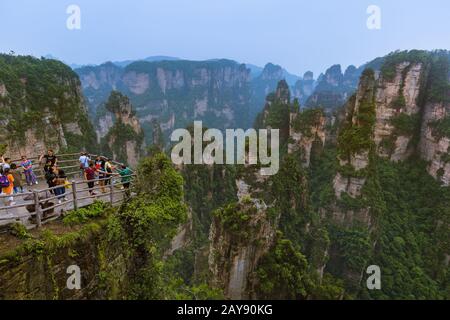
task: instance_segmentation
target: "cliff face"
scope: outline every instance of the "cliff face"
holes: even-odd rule
[[[113,91],[105,105],[102,108],[102,112],[98,114],[97,123],[97,134],[106,153],[111,155],[115,159],[121,162],[126,163],[135,168],[138,161],[144,154],[145,150],[144,133],[140,125],[139,121],[135,115],[133,108],[128,98],[117,91]]]
[[[357,93],[349,101],[346,108],[347,118],[347,123],[341,131],[341,147],[346,150],[340,158],[341,167],[349,166],[357,171],[367,167],[369,163],[369,153],[394,161],[403,161],[415,154],[429,163],[428,172],[448,186],[450,174],[447,158],[449,142],[447,115],[449,106],[448,99],[450,92],[448,85],[449,74],[448,70],[449,62],[447,56],[431,55],[419,60],[410,58],[392,63],[387,62],[384,70],[371,75],[362,75]],[[349,194],[354,197],[359,195],[359,190],[364,183],[364,178],[359,178],[349,182],[338,174],[335,180],[335,190],[337,196],[342,191],[350,191]],[[361,103],[373,104],[373,112],[362,114],[360,108]],[[370,128],[358,129],[358,118],[369,120]],[[366,132],[362,142],[354,139],[361,130]]]
[[[395,75],[392,80],[385,79],[382,75],[378,80],[378,85],[381,89],[377,90],[376,103],[376,119],[374,133],[374,140],[378,148],[378,154],[382,156],[387,157],[394,161],[405,160],[413,151],[410,142],[417,128],[412,127],[408,132],[395,126],[401,120],[412,122],[419,119],[420,106],[419,95],[423,81],[426,81],[427,73],[424,64],[405,61],[399,64],[395,68]]]
[[[321,217],[335,224],[342,234],[350,232],[357,234],[370,246],[390,247],[384,238],[375,236],[388,231],[387,221],[396,221],[395,226],[399,229],[398,213],[395,208],[401,197],[391,200],[389,193],[384,193],[384,189],[394,183],[393,174],[400,174],[396,163],[401,162],[401,166],[412,166],[421,167],[421,161],[425,160],[428,173],[436,179],[439,183],[428,182],[430,188],[437,188],[435,192],[441,192],[436,184],[449,185],[449,168],[447,163],[449,156],[449,123],[446,116],[448,111],[448,99],[450,95],[449,72],[450,61],[448,53],[440,52],[430,53],[418,51],[397,53],[387,56],[380,71],[375,72],[371,69],[366,69],[361,76],[358,89],[345,105],[345,118],[340,127],[337,142],[338,167],[333,182],[334,199],[329,206],[320,209]],[[350,260],[344,262],[342,258],[348,248],[345,243],[336,242],[330,246],[328,268],[334,269],[338,265],[345,265],[340,274],[352,284],[360,283],[363,276],[362,268],[350,267]],[[429,220],[429,227],[434,230],[440,230],[439,224],[448,224],[447,218],[420,217]],[[445,246],[439,239],[433,239],[439,243],[438,247],[445,252]],[[424,169],[421,177],[425,180],[429,178]],[[404,224],[410,224],[407,228],[415,225],[405,218]],[[408,175],[413,173],[402,173],[407,180],[412,179]],[[443,261],[442,257],[437,259],[439,265]],[[380,254],[374,253],[373,260]],[[420,209],[412,207],[413,212]],[[415,193],[418,187],[412,187]],[[400,189],[393,192],[401,193]],[[387,212],[393,209],[395,213]]]
[[[424,112],[420,144],[420,151],[426,161],[429,161],[428,172],[435,178],[440,180],[446,186],[450,186],[450,165],[448,157],[450,142],[450,137],[440,134],[436,128],[435,130],[436,124],[443,124],[448,119],[450,111],[450,103],[426,103]]]
[[[305,167],[309,167],[312,152],[318,151],[325,146],[326,133],[325,126],[327,121],[325,115],[321,109],[306,109],[301,112],[295,112],[290,114],[290,120],[289,133],[290,139],[288,145],[288,153],[293,153],[300,150],[302,157],[302,162]]]
[[[348,98],[355,90],[358,84],[358,78],[361,73],[361,68],[356,69],[354,66],[349,66],[343,75],[340,65],[334,65],[326,70],[325,74],[320,77],[313,92],[306,101],[306,107],[323,107],[327,112],[343,105]]]
[[[243,181],[238,181],[239,191],[245,197],[240,197],[239,202],[222,208],[215,211],[209,237],[210,245],[208,263],[212,277],[211,282],[216,287],[222,288],[226,297],[232,299],[243,299],[254,298],[253,288],[256,283],[254,274],[262,257],[268,252],[273,244],[276,233],[276,223],[267,217],[267,208],[265,204],[257,199],[249,198],[247,191],[248,185]]]
[[[96,150],[95,132],[88,119],[86,107],[84,103],[80,82],[76,74],[68,67],[56,60],[38,59],[32,57],[22,56],[0,55],[0,109],[2,114],[1,118],[0,139],[4,144],[8,145],[6,155],[17,160],[22,155],[34,156],[45,152],[49,147],[58,151],[69,148],[77,151],[82,149],[91,150]]]
[[[280,242],[288,244],[279,232],[280,224],[295,224],[290,215],[297,210],[306,215],[307,195],[299,190],[305,190],[307,182],[301,172],[290,170],[291,160],[286,160],[281,169],[283,177],[261,176],[257,167],[250,165],[243,165],[236,174],[237,201],[216,210],[213,214],[213,219],[209,233],[209,256],[208,263],[213,285],[222,289],[226,297],[232,299],[254,299],[268,297],[305,297],[299,293],[285,292],[285,284],[277,283],[273,292],[265,292],[268,279],[261,275],[266,273],[268,268],[274,267],[272,257],[286,253],[275,248]],[[282,80],[277,85],[275,92],[268,95],[264,109],[258,117],[257,127],[280,129],[281,145],[289,144],[289,155],[294,163],[301,163],[305,166],[309,165],[311,152],[316,146],[322,148],[325,141],[325,116],[321,110],[308,110],[300,113],[297,105],[291,103],[290,91],[286,81]],[[293,180],[285,190],[281,191],[286,185],[286,174]],[[300,253],[295,252],[296,264],[304,258]],[[300,264],[296,271],[302,273],[304,265]],[[277,274],[283,280],[285,275]],[[299,282],[293,286],[301,286]],[[304,232],[300,229],[295,232]]]
[[[181,61],[162,61],[156,62],[138,61],[121,68],[109,63],[96,67],[84,67],[76,70],[80,77],[92,113],[96,113],[101,102],[105,100],[111,90],[118,90],[129,97],[136,111],[136,115],[140,122],[146,134],[147,141],[152,141],[152,120],[158,120],[164,134],[168,135],[173,129],[186,127],[194,120],[202,120],[207,127],[222,128],[247,127],[249,122],[250,84],[250,70],[244,66],[229,60],[206,61],[200,62],[179,60]]]
[[[359,196],[362,187],[365,181],[365,170],[369,164],[369,154],[372,149],[372,133],[375,121],[374,116],[376,111],[375,100],[375,78],[373,70],[366,70],[361,78],[357,93],[348,102],[346,108],[346,118],[338,139],[339,156],[339,164],[341,168],[350,168],[355,171],[350,175],[344,174],[342,170],[336,174],[333,184],[336,196],[339,200],[343,191],[353,197]]]

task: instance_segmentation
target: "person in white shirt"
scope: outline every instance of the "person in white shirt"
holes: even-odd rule
[[[3,170],[10,169],[10,165],[11,159],[6,157],[5,159],[2,155],[0,158],[1,164],[0,162],[0,166],[1,166]]]
[[[89,167],[90,158],[86,152],[82,152],[80,157],[79,158],[80,168],[85,169]]]
[[[90,159],[87,153],[86,152],[82,152],[79,158],[80,169],[81,171],[81,176],[84,176],[84,171],[89,167]]]

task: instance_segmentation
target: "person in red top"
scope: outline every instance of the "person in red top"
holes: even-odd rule
[[[84,177],[87,182],[88,186],[89,192],[91,196],[96,195],[94,191],[93,190],[95,182],[96,173],[95,166],[93,162],[90,162],[88,167],[84,170]]]

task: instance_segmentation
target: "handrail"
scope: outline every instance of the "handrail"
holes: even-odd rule
[[[134,185],[136,175],[132,169],[132,174],[121,176],[114,167],[113,173],[104,178],[98,178],[87,181],[85,180],[78,181],[72,180],[69,185],[59,185],[47,188],[9,195],[0,194],[0,204],[4,198],[12,197],[21,199],[22,203],[9,206],[0,206],[0,221],[17,220],[27,218],[35,217],[36,221],[36,225],[32,225],[27,227],[39,227],[45,222],[54,219],[44,219],[45,214],[60,207],[65,206],[64,210],[74,210],[92,204],[87,200],[107,197],[108,201],[112,206],[124,201],[125,197],[113,197],[118,194],[126,194],[127,197],[132,195],[131,191]],[[78,168],[78,170],[64,173],[68,176],[81,173],[78,163],[77,165],[69,165],[58,167],[61,169],[69,169]],[[110,181],[110,183],[103,185],[98,184],[91,188],[79,188],[78,186],[92,182],[97,183],[101,181]],[[58,163],[68,164],[71,162],[78,162],[78,158],[58,160]],[[57,154],[57,158],[77,156],[81,153]],[[65,187],[65,193],[56,195],[54,190]],[[42,163],[33,163],[33,169],[43,169]],[[29,210],[30,206],[34,207],[34,211],[18,212],[20,208]],[[108,191],[98,194],[91,194],[91,192],[102,189]],[[115,167],[123,164],[114,160],[109,160]],[[93,159],[100,155],[88,154]],[[36,178],[41,178],[45,175],[40,175],[36,172]],[[36,160],[40,157],[30,157],[29,160]],[[122,187],[129,182],[129,189]],[[66,200],[56,202],[55,199],[64,199]],[[6,210],[7,216],[1,216]],[[11,161],[16,163],[22,159]],[[123,182],[127,177],[131,180]],[[116,190],[118,186],[122,186],[120,190]],[[11,210],[17,211],[11,214]],[[59,216],[59,215],[49,217],[51,218]],[[51,203],[51,206],[44,206]],[[68,187],[73,190],[68,190]]]

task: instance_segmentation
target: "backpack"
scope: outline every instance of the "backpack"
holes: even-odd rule
[[[10,183],[7,177],[8,176],[2,175],[0,177],[0,188],[8,188],[10,185]]]

